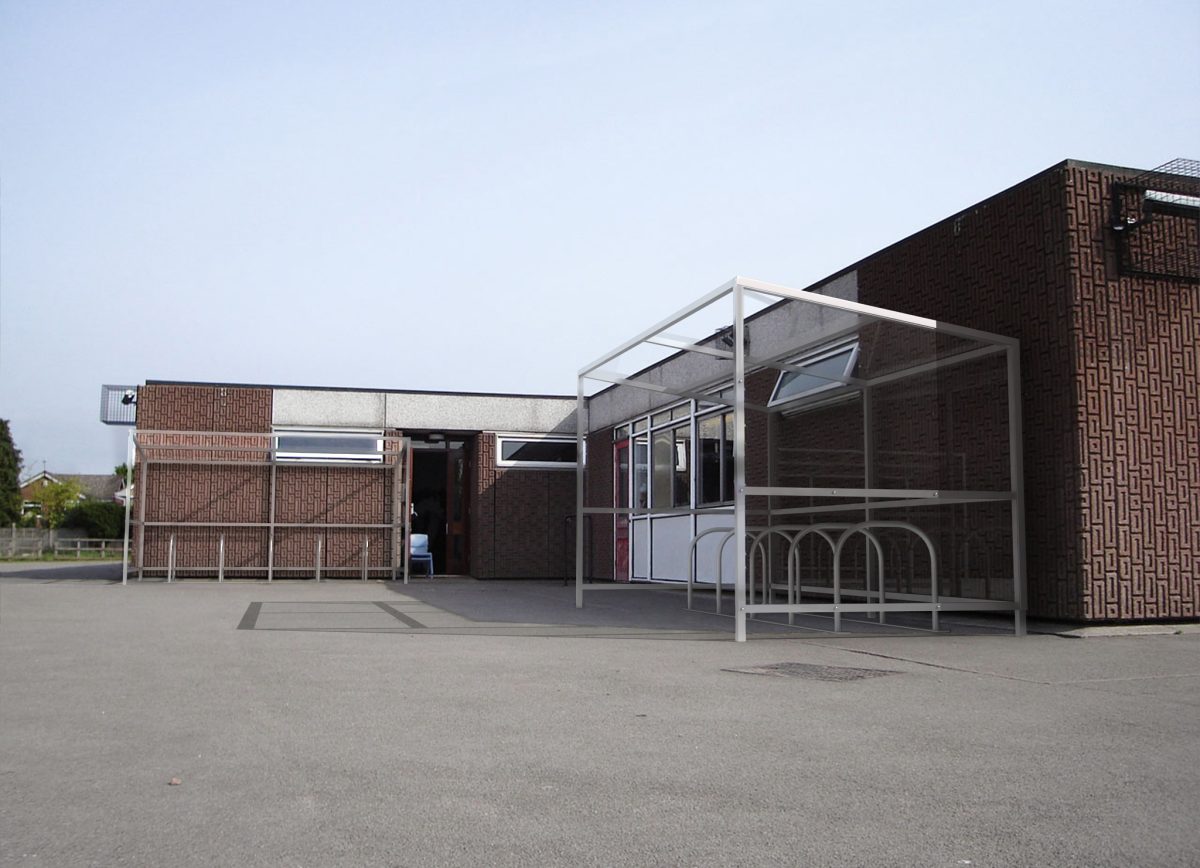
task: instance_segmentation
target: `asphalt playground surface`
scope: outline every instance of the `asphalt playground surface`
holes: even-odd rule
[[[750,865],[1161,866],[1200,865],[1200,633],[1076,638],[1006,635],[1001,624],[963,620],[941,635],[865,624],[855,636],[755,624],[750,643],[730,642],[730,619],[685,611],[676,591],[597,592],[577,611],[571,589],[552,582],[176,582],[114,583],[112,565],[0,565],[0,866]]]

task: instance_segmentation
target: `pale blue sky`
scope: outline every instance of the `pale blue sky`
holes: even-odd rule
[[[392,388],[572,393],[577,368],[737,273],[801,287],[1067,157],[1146,168],[1200,151],[1200,7],[1194,2],[713,3],[78,2],[0,0],[0,417],[10,418],[28,469],[102,473],[122,459],[124,431],[97,422],[100,384],[175,379]]]

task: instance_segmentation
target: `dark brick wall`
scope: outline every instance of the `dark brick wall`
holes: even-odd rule
[[[1069,274],[1071,265],[1070,240],[1066,209],[1066,180],[1062,172],[1053,169],[867,259],[858,268],[859,301],[1018,338],[1022,343],[1028,565],[1031,614],[1052,617],[1082,617],[1077,576],[1080,513],[1077,495],[1078,437],[1075,420],[1078,397],[1073,375],[1077,364]]]
[[[475,483],[471,507],[471,552],[472,574],[479,578],[561,578],[574,574],[574,540],[566,519],[574,514],[576,474],[572,471],[496,467],[496,435],[486,433],[476,436]]]
[[[1083,620],[1194,617],[1200,605],[1200,479],[1197,356],[1200,331],[1196,284],[1120,275],[1117,241],[1106,225],[1114,174],[1098,168],[1059,166],[869,258],[858,266],[860,301],[1016,337],[1021,341],[1028,560],[1031,615]]]
[[[585,493],[585,504],[590,507],[612,508],[614,504],[613,434],[611,427],[589,434],[587,445],[588,470]],[[587,556],[590,561],[585,577],[610,580],[614,578],[614,532],[612,515],[593,515],[586,518],[587,536]]]

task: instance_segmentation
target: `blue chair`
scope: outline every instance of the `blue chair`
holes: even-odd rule
[[[419,563],[424,563],[426,571],[425,576],[434,576],[433,557],[428,548],[428,535],[415,533],[411,535],[410,552],[410,563],[414,566]]]

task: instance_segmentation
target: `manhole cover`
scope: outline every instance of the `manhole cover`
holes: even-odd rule
[[[868,669],[849,667],[827,666],[792,662],[784,662],[754,667],[730,668],[722,670],[735,673],[796,678],[829,682],[844,682],[897,674],[901,674],[896,670]]]

